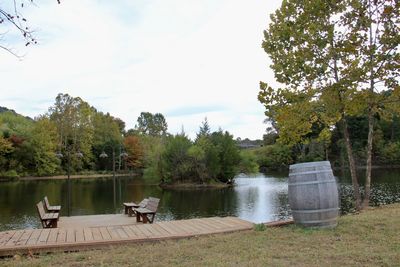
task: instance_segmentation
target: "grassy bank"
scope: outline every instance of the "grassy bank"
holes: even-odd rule
[[[114,266],[124,265],[143,266],[345,266],[398,266],[400,262],[400,204],[395,204],[369,210],[357,215],[348,215],[340,218],[338,228],[330,230],[310,230],[292,225],[280,228],[269,228],[264,231],[250,231],[173,241],[139,244],[83,252],[67,253],[58,253],[36,256],[32,258],[24,256],[0,260],[0,265],[9,266]]]

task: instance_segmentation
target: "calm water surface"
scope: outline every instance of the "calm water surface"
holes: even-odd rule
[[[236,216],[254,222],[263,222],[286,219],[291,216],[288,204],[287,187],[287,173],[277,173],[275,174],[260,174],[253,176],[238,176],[235,180],[235,186],[231,188],[194,190],[163,190],[155,185],[145,185],[139,177],[126,177],[116,178],[115,183],[112,178],[87,179],[71,180],[71,195],[70,216],[81,215],[99,214],[122,213],[122,203],[128,201],[141,201],[144,197],[153,196],[161,199],[156,219],[160,221],[166,220],[216,216]],[[28,181],[6,182],[0,183],[0,230],[31,228],[40,227],[35,204],[46,195],[52,204],[56,205],[61,204],[63,208],[61,216],[66,216],[68,212],[67,197],[68,185],[66,180],[48,180],[46,181]],[[400,170],[374,170],[371,201],[375,205],[397,202],[400,202]],[[352,210],[350,178],[346,173],[334,172],[338,178],[341,197],[341,207],[343,213]]]

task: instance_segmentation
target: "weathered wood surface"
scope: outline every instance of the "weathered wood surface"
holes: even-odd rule
[[[102,226],[119,225],[136,224],[136,220],[133,218],[123,214],[103,214],[99,215],[85,215],[81,216],[61,217],[58,223],[58,228],[78,228],[91,227]]]
[[[337,224],[337,220],[339,213],[339,197],[337,185],[337,182],[332,172],[331,166],[329,161],[322,161],[320,162],[312,162],[296,164],[290,166],[289,175],[288,192],[289,202],[295,223],[308,227],[335,227]]]
[[[57,251],[73,251],[119,244],[182,238],[220,233],[248,230],[253,228],[253,223],[234,217],[213,217],[211,218],[192,219],[186,220],[156,222],[153,224],[141,224],[113,225],[104,226],[63,228],[14,230],[10,231],[0,232],[0,256],[29,253]]]

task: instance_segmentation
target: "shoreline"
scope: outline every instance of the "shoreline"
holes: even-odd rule
[[[68,178],[68,176],[66,175],[57,175],[55,176],[45,176],[41,177],[37,176],[30,176],[15,178],[15,180],[31,181],[36,180],[63,180]],[[113,177],[113,174],[87,174],[89,175],[82,174],[79,174],[75,175],[70,175],[70,179],[93,179],[100,178]],[[139,174],[135,173],[126,173],[122,174],[115,174],[115,178],[116,177],[137,176]],[[2,180],[0,177],[0,181]],[[6,179],[5,179],[3,180],[8,180]]]
[[[158,185],[163,189],[174,190],[183,190],[202,189],[218,189],[227,188],[233,186],[233,184],[220,183],[206,184],[184,183],[170,184],[162,184],[162,183]]]

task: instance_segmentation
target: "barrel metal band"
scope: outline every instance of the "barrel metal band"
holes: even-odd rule
[[[292,213],[302,213],[306,214],[309,213],[309,214],[313,213],[326,212],[337,211],[340,209],[338,208],[330,208],[328,209],[311,210],[292,210]]]
[[[336,183],[336,180],[332,179],[331,180],[321,181],[315,181],[303,182],[289,183],[288,186],[306,185],[315,184],[333,183]]]
[[[337,220],[336,216],[335,218],[325,220],[321,220],[307,221],[302,221],[299,223],[304,224],[312,224],[319,223],[332,222]]]
[[[302,175],[314,174],[325,173],[332,173],[332,170],[330,169],[326,169],[328,170],[323,170],[311,171],[301,172],[297,172],[289,173],[289,176]]]

